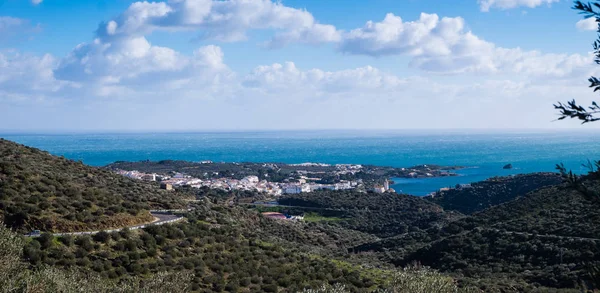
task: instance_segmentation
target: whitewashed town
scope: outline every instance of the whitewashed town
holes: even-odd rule
[[[314,183],[321,178],[313,178],[303,175],[291,182],[272,182],[265,180],[260,180],[258,176],[247,176],[241,179],[228,178],[224,176],[218,178],[214,178],[218,173],[214,171],[213,178],[207,179],[202,179],[181,173],[176,173],[172,176],[162,175],[154,173],[146,173],[135,170],[130,171],[122,170],[115,170],[117,173],[130,178],[147,181],[160,181],[162,189],[171,189],[175,187],[186,186],[197,188],[208,187],[208,188],[226,190],[243,190],[260,192],[272,196],[279,196],[283,194],[296,194],[321,190],[347,190],[361,188],[365,189],[362,179],[352,180],[344,180],[331,184]],[[369,190],[379,193],[395,191],[389,187],[389,181],[385,180],[383,184],[376,184],[369,187]],[[340,165],[338,172],[342,174],[355,172],[361,169],[361,165]],[[301,165],[315,164],[313,163],[299,164]]]

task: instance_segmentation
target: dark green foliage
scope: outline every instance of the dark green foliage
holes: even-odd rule
[[[110,239],[110,234],[104,231],[100,231],[100,232],[94,235],[93,236],[94,241],[98,242],[107,243]]]
[[[448,224],[443,227],[415,233],[411,233],[356,247],[354,251],[380,251],[382,259],[402,266],[415,262],[460,276],[467,282],[479,279],[490,287],[493,279],[513,280],[521,283],[518,287],[524,288],[538,284],[545,286],[559,288],[575,288],[590,280],[588,267],[600,265],[600,202],[589,198],[570,187],[563,185],[541,189],[507,203],[499,205]],[[600,183],[587,180],[586,184],[595,190],[600,189]],[[497,288],[497,284],[491,287]]]
[[[40,265],[31,256],[35,254],[46,264],[68,267],[74,264],[79,266],[80,270],[94,272],[115,280],[123,280],[130,277],[157,273],[163,271],[191,271],[195,276],[191,285],[199,291],[246,290],[257,292],[294,292],[332,282],[345,284],[354,291],[369,291],[379,285],[383,285],[386,273],[361,272],[358,266],[328,260],[317,255],[311,255],[300,246],[289,245],[285,247],[280,244],[268,242],[268,239],[277,239],[262,229],[278,230],[272,227],[273,222],[243,209],[234,208],[234,210],[204,207],[196,210],[190,217],[191,222],[174,225],[151,226],[141,231],[132,231],[123,235],[118,241],[111,237],[93,238],[107,244],[90,248],[91,239],[87,236],[77,237],[74,246],[59,245],[53,248],[43,248],[39,243],[39,238],[32,241],[27,247],[32,251],[25,255],[32,265]],[[227,225],[216,224],[217,218],[225,218],[220,222],[227,222]],[[235,224],[231,220],[244,220],[247,222]],[[310,233],[311,229],[307,229],[304,233]],[[296,230],[290,227],[289,232]]]
[[[344,227],[375,235],[379,237],[389,237],[415,230],[427,229],[447,222],[461,214],[448,213],[438,206],[416,197],[408,195],[392,193],[362,193],[354,191],[322,191],[285,196],[278,200],[281,205],[285,205],[310,208],[306,211],[316,212],[324,216],[332,216],[342,218],[339,224]]]
[[[77,162],[54,156],[42,151],[0,139],[0,213],[6,225],[27,233],[34,229],[59,232],[91,230],[124,226],[151,220],[147,210],[153,208],[178,208],[185,205],[176,194],[159,190],[158,185],[135,181],[108,171],[87,166]]]
[[[436,193],[433,197],[427,197],[425,198],[440,205],[447,210],[454,210],[466,214],[471,214],[505,202],[511,201],[518,197],[540,188],[547,186],[560,184],[562,181],[560,175],[553,173],[536,173],[534,174],[525,174],[506,177],[497,177],[471,184],[471,188],[456,188]]]

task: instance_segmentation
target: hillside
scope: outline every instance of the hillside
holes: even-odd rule
[[[321,191],[284,196],[278,200],[279,204],[291,206],[312,208],[311,211],[327,217],[336,217],[340,219],[339,224],[346,228],[372,234],[378,237],[389,237],[408,232],[436,227],[462,216],[460,213],[446,212],[439,206],[414,196],[392,193],[364,193],[353,191]]]
[[[180,281],[187,284],[185,292],[301,292],[306,289],[327,288],[330,284],[345,288],[334,292],[371,292],[381,289],[404,293],[453,292],[479,292],[468,289],[459,289],[452,278],[424,269],[395,270],[362,263],[348,257],[333,255],[335,251],[343,252],[338,245],[344,242],[343,235],[335,234],[334,229],[301,223],[291,226],[287,223],[263,218],[259,214],[236,207],[226,207],[206,201],[198,204],[188,216],[188,222],[161,226],[151,226],[142,230],[105,233],[89,236],[73,237],[69,236],[55,237],[44,235],[25,244],[23,257],[35,268],[44,268],[46,264],[63,270],[72,269],[89,274],[97,275],[102,282],[120,283],[147,277],[151,280],[164,272],[168,274],[177,273],[190,277]],[[285,235],[273,232],[278,230],[286,231]]]
[[[352,191],[324,191],[285,196],[279,199],[280,206],[270,207],[235,204],[248,193],[204,190],[169,192],[159,190],[156,184],[134,181],[108,171],[90,167],[31,148],[0,139],[0,202],[6,223],[23,231],[34,228],[50,231],[100,228],[146,221],[147,210],[153,207],[182,207],[180,197],[194,195],[201,199],[194,203],[194,210],[186,215],[187,222],[162,226],[151,226],[142,230],[101,233],[91,236],[53,236],[49,234],[23,242],[23,258],[34,270],[57,269],[64,273],[74,269],[99,280],[104,284],[142,283],[164,273],[180,273],[187,277],[185,290],[199,292],[239,291],[252,292],[295,292],[328,284],[343,284],[349,292],[368,292],[401,284],[422,290],[404,289],[395,292],[429,292],[440,283],[451,292],[457,292],[455,280],[462,286],[475,286],[487,292],[551,292],[550,288],[565,289],[555,292],[567,292],[592,279],[587,275],[592,266],[600,266],[600,202],[563,185],[555,185],[529,192],[512,200],[466,216],[458,212],[444,210],[441,206],[422,198],[392,193],[364,193]],[[547,175],[533,174],[506,178],[499,184],[484,184],[495,197],[507,200],[517,191],[520,180],[530,180],[530,187],[544,181]],[[259,214],[265,208],[306,215],[303,222],[268,219]],[[443,275],[424,270],[404,270],[415,263],[441,271]],[[588,179],[585,184],[598,192],[600,182]]]
[[[387,288],[399,292],[415,292],[412,288],[420,288],[418,292],[427,292],[442,286],[445,292],[461,292],[450,277],[429,270],[413,269],[396,272],[389,266],[369,257],[353,256],[346,252],[348,248],[376,240],[373,235],[323,223],[278,221],[262,217],[258,212],[234,205],[224,204],[220,194],[213,198],[208,194],[193,204],[194,209],[186,215],[187,222],[160,226],[149,226],[142,230],[116,232],[77,236],[54,236],[47,232],[36,238],[26,238],[0,226],[0,292],[29,292],[35,288],[34,292],[88,292],[220,292],[224,291],[265,292],[294,292],[336,284],[346,288],[337,292],[367,292]],[[48,231],[98,229],[146,221],[149,208],[180,208],[183,204],[176,198],[191,195],[190,191],[170,192],[158,190],[157,185],[131,180],[104,170],[94,168],[11,142],[0,140],[0,202],[5,223],[21,232],[34,228]],[[396,277],[402,277],[402,282],[394,283]]]
[[[557,185],[561,183],[560,175],[556,173],[534,173],[503,177],[496,177],[483,181],[471,184],[471,186],[463,188],[454,188],[449,190],[437,192],[433,197],[425,197],[425,198],[443,207],[447,210],[453,210],[458,211],[464,214],[469,214],[486,209],[499,204],[510,201],[518,197],[540,188],[552,185]]]
[[[57,232],[81,231],[120,227],[151,221],[152,218],[147,211],[153,208],[180,208],[185,205],[178,194],[160,190],[157,185],[132,180],[105,170],[87,166],[82,163],[51,155],[46,152],[2,139],[0,139],[0,212],[5,224],[22,232],[34,229]]]
[[[563,186],[553,186],[538,190],[516,200],[496,206],[446,225],[442,228],[391,238],[357,247],[357,251],[379,251],[383,259],[400,266],[416,262],[465,278],[464,282],[477,282],[490,286],[494,279],[512,280],[501,286],[532,286],[536,284],[556,288],[574,288],[590,280],[589,271],[591,267],[600,265],[600,200],[588,198],[574,190]],[[600,186],[598,182],[590,181],[586,183],[598,191]]]

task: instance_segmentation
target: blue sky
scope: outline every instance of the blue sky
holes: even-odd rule
[[[596,98],[587,88],[587,78],[597,72],[590,46],[595,37],[595,23],[580,22],[581,17],[571,9],[572,2],[563,0],[376,0],[362,1],[178,0],[147,2],[116,0],[91,1],[49,0],[0,0],[0,131],[127,131],[280,129],[529,128],[560,128],[581,127],[575,122],[550,122],[557,117],[551,103],[575,98],[584,103]]]

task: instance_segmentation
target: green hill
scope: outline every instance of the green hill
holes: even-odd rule
[[[591,199],[570,188],[561,185],[540,189],[513,201],[498,205],[446,225],[439,229],[433,229],[386,239],[356,247],[356,251],[377,251],[384,260],[400,266],[415,262],[449,273],[461,278],[466,282],[476,282],[483,286],[527,288],[531,286],[544,286],[552,288],[575,288],[591,280],[589,273],[591,267],[600,265],[600,200]],[[598,182],[588,181],[587,184],[598,190],[600,186]],[[493,280],[504,280],[501,285],[495,284]]]
[[[159,190],[158,185],[132,180],[105,170],[87,166],[82,163],[51,155],[43,151],[0,139],[0,214],[6,225],[21,231],[29,231],[33,229],[57,232],[96,230],[130,225],[147,222],[153,220],[147,210],[154,208],[182,208],[184,204],[175,193]]]
[[[411,231],[422,230],[441,225],[462,216],[460,213],[446,212],[438,205],[410,195],[391,193],[363,193],[355,191],[319,191],[285,196],[278,200],[279,204],[300,207],[313,208],[312,211],[326,217],[336,217],[340,219],[339,224],[344,227],[381,237],[390,237]]]
[[[390,266],[373,259],[349,254],[346,249],[377,239],[374,235],[324,223],[279,221],[262,217],[258,212],[239,206],[224,204],[221,197],[207,197],[194,203],[194,209],[186,215],[188,221],[169,225],[149,226],[141,230],[74,236],[54,236],[47,232],[36,238],[25,238],[0,226],[0,292],[223,292],[293,292],[335,286],[337,292],[370,292],[377,289],[389,289],[395,292],[430,292],[435,288],[441,292],[460,292],[452,278],[429,270],[415,269],[396,271]],[[34,228],[48,231],[93,230],[147,221],[147,210],[151,208],[177,208],[183,206],[178,197],[191,195],[190,191],[170,192],[158,190],[157,185],[131,180],[104,170],[94,168],[11,142],[0,140],[0,210],[6,223],[20,232]]]
[[[474,183],[467,187],[463,188],[455,188],[448,190],[438,192],[432,197],[424,197],[427,199],[443,207],[447,210],[453,210],[458,211],[464,214],[469,214],[486,209],[499,204],[510,201],[518,197],[540,188],[553,185],[559,185],[562,181],[560,175],[556,173],[534,173],[503,177],[496,177],[483,181]]]

